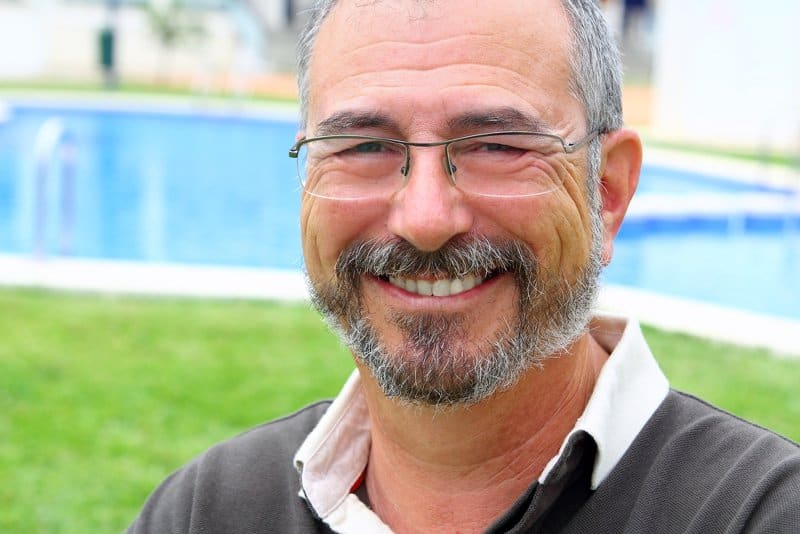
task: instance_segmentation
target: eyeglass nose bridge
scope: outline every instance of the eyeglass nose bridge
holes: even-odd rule
[[[432,143],[404,143],[405,153],[405,159],[404,164],[401,168],[400,171],[404,178],[404,186],[407,182],[411,169],[411,147],[424,148],[430,148],[444,146],[444,154],[442,157],[442,162],[443,168],[452,186],[456,186],[456,179],[455,175],[457,168],[452,162],[449,151],[449,142],[434,142]]]

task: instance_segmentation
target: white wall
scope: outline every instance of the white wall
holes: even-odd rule
[[[42,28],[37,19],[33,10],[20,8],[14,5],[0,5],[0,61],[0,78],[17,78],[34,76],[46,68],[49,50],[48,37],[41,34]]]
[[[654,80],[655,96],[653,129],[656,136],[707,144],[748,147],[760,150],[800,150],[800,2],[793,0],[662,0],[657,3],[654,57]]]
[[[28,79],[87,80],[100,79],[97,45],[98,33],[106,21],[106,11],[103,5],[90,5],[75,3],[65,5],[52,1],[36,2],[0,3],[0,79]],[[242,54],[231,19],[223,12],[208,11],[201,14],[207,35],[202,42],[168,51],[162,49],[152,33],[144,12],[136,8],[119,8],[116,20],[116,34],[117,40],[116,61],[121,79],[154,81],[162,71],[173,79],[192,80],[200,77],[225,75],[236,69]]]

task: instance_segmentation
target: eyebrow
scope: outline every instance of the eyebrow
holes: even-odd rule
[[[372,128],[397,131],[399,128],[397,122],[392,119],[387,115],[379,112],[365,112],[341,111],[334,114],[318,123],[316,129],[315,136],[321,136],[341,134],[350,132],[354,130]]]
[[[460,115],[449,120],[448,125],[451,131],[471,131],[483,129],[502,130],[515,130],[548,133],[553,130],[547,123],[533,116],[511,107],[502,107],[493,109],[470,112]]]
[[[512,130],[548,133],[553,130],[547,123],[533,116],[511,107],[502,107],[484,110],[468,112],[447,120],[447,126],[450,131],[463,132],[473,132],[477,130]],[[378,129],[399,132],[399,124],[385,113],[374,111],[361,112],[357,111],[340,111],[321,121],[317,124],[315,136],[322,136],[344,134],[363,129]]]

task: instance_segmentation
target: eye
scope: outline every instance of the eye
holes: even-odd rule
[[[504,152],[525,150],[515,146],[492,142],[487,143],[483,143],[479,150],[494,152],[498,152],[502,151]]]
[[[363,142],[358,144],[351,149],[353,152],[360,153],[375,153],[384,151],[387,148],[384,143],[376,141],[370,141],[368,142]]]
[[[491,154],[498,157],[517,156],[528,152],[530,149],[524,138],[519,138],[519,136],[498,136],[493,136],[472,138],[457,142],[451,146],[451,153],[463,156],[485,157]]]

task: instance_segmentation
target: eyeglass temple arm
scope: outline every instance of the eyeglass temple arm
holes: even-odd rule
[[[570,154],[582,147],[593,140],[597,137],[602,133],[600,130],[595,130],[588,134],[582,139],[574,143],[564,144],[564,149],[566,153]]]

